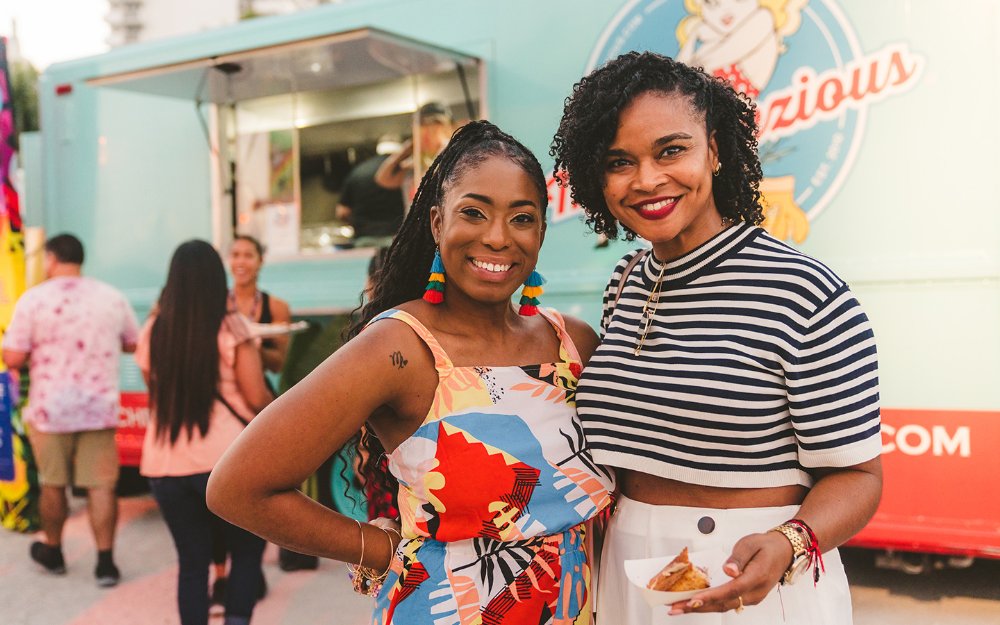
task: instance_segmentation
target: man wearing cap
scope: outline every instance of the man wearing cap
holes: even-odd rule
[[[398,190],[386,188],[375,183],[375,177],[381,165],[393,154],[401,150],[399,138],[395,136],[385,135],[380,138],[376,148],[376,155],[359,163],[346,178],[336,210],[337,218],[348,223],[354,228],[355,246],[361,247],[385,245],[389,243],[401,224],[404,216],[404,199]]]
[[[375,176],[375,182],[386,189],[402,189],[404,200],[408,206],[418,183],[414,174],[422,175],[448,142],[454,129],[451,113],[445,105],[439,102],[429,102],[420,107],[416,113],[418,125],[417,146],[419,157],[419,166],[415,173],[414,152],[414,143],[409,140],[403,143],[402,148],[383,162]]]

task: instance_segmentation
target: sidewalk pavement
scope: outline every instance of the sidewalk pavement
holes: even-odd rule
[[[4,625],[179,625],[176,604],[177,557],[167,529],[152,498],[148,495],[121,499],[119,527],[114,557],[122,573],[122,583],[111,589],[98,588],[93,574],[96,554],[83,499],[71,498],[71,515],[64,532],[64,550],[68,571],[66,576],[52,576],[28,558],[29,545],[37,537],[0,530],[0,622]],[[277,566],[277,548],[270,544],[265,554],[264,570],[270,591],[255,609],[252,625],[365,625],[370,622],[372,601],[353,592],[343,564],[322,559],[318,570],[285,572]],[[221,608],[214,606],[210,623],[222,625]]]
[[[66,576],[51,576],[30,560],[28,550],[33,537],[0,529],[0,625],[179,625],[175,602],[177,565],[172,542],[154,501],[148,496],[122,498],[116,559],[124,578],[116,588],[99,589],[93,576],[96,556],[82,499],[71,498],[72,514],[65,531],[64,552],[69,570]],[[967,570],[935,571],[930,575],[915,576],[874,568],[874,554],[861,550],[846,550],[845,562],[851,581],[856,625],[994,625],[1000,612],[1000,589],[997,585],[1000,560],[981,560]],[[270,545],[265,555],[265,573],[270,591],[256,609],[252,625],[368,625],[373,602],[352,592],[344,564],[323,560],[316,571],[282,572],[277,565],[277,549]],[[222,625],[221,608],[215,608],[209,625]]]

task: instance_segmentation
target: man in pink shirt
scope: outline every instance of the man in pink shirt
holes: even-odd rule
[[[26,291],[17,303],[11,322],[3,338],[3,361],[13,372],[28,364],[30,371],[29,399],[23,415],[38,465],[41,486],[40,515],[45,540],[32,543],[30,557],[50,572],[63,575],[66,569],[61,547],[62,530],[68,514],[66,487],[72,485],[88,491],[88,510],[98,552],[95,576],[100,586],[115,586],[121,576],[111,557],[118,511],[115,489],[119,468],[114,436],[119,414],[119,353],[134,351],[138,333],[136,317],[125,297],[108,284],[80,275],[85,252],[80,241],[68,233],[49,238],[45,246],[46,281]]]

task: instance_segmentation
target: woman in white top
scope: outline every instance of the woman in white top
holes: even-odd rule
[[[598,617],[624,623],[851,623],[851,604],[846,578],[835,548],[859,531],[874,514],[881,492],[878,380],[874,338],[866,317],[844,282],[820,263],[774,239],[762,229],[754,106],[724,81],[657,54],[632,52],[613,60],[580,81],[569,99],[551,151],[594,229],[614,239],[621,227],[629,240],[641,235],[653,249],[630,252],[618,264],[606,291],[602,342],[580,381],[577,405],[595,461],[618,468],[620,498],[608,530],[598,584]],[[712,587],[685,601],[653,610],[625,579],[623,560],[675,555],[686,546],[693,552],[716,552],[727,578],[712,580]]]

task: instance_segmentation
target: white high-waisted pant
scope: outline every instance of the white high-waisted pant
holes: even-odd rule
[[[710,509],[652,505],[620,497],[616,511],[609,524],[600,565],[596,611],[599,625],[769,625],[785,623],[796,625],[852,625],[852,609],[848,583],[838,550],[823,553],[825,571],[815,588],[810,574],[802,575],[794,584],[776,587],[759,605],[749,606],[740,614],[733,612],[668,616],[668,606],[651,608],[626,578],[622,563],[626,560],[676,555],[686,546],[692,552],[717,549],[728,555],[736,541],[748,534],[766,531],[793,517],[798,506],[743,509]],[[715,529],[707,535],[698,530],[698,520],[706,516],[714,520]],[[728,579],[712,580],[713,584],[726,583]]]

